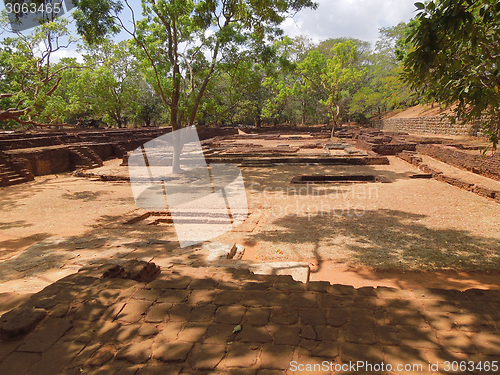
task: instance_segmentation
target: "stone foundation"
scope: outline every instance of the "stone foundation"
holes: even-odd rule
[[[130,151],[153,139],[170,132],[171,128],[151,128],[87,131],[50,132],[28,133],[16,133],[0,134],[0,152],[4,151],[4,155],[10,160],[15,162],[32,177],[37,176],[67,172],[79,168],[91,168],[103,165],[101,161],[113,158],[123,158]],[[218,136],[238,134],[238,130],[234,128],[205,128],[198,131],[200,141]],[[4,176],[0,167],[0,186],[10,184]]]
[[[474,155],[460,150],[454,147],[441,145],[429,144],[418,144],[415,150],[421,154],[430,156],[446,163],[496,180],[500,180],[500,153],[497,152],[491,156]]]

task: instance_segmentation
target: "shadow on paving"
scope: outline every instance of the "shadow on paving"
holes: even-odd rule
[[[264,230],[250,237],[253,241],[283,242],[289,234],[298,244],[293,256],[297,259],[315,259],[321,268],[322,261],[331,259],[338,262],[370,267],[376,270],[397,270],[401,271],[420,270],[490,270],[500,269],[500,240],[493,238],[473,236],[468,231],[453,229],[433,229],[422,223],[428,216],[395,210],[378,209],[380,210],[366,210],[363,215],[357,216],[351,210],[351,215],[341,215],[332,211],[317,212],[308,216],[290,215],[268,223],[281,228],[277,231],[273,230]],[[304,244],[312,244],[312,251],[304,250]],[[298,236],[299,232],[307,235]]]
[[[306,366],[343,364],[360,361],[373,365],[384,363],[392,365],[392,371],[378,371],[374,373],[411,373],[397,370],[398,365],[412,365],[416,373],[428,373],[428,362],[440,363],[440,372],[444,373],[445,361],[496,361],[500,352],[500,292],[472,290],[464,292],[434,289],[409,292],[390,288],[359,288],[316,282],[305,284],[293,281],[289,276],[250,275],[247,270],[232,270],[209,268],[194,268],[178,266],[162,272],[155,280],[142,284],[131,280],[101,278],[103,268],[88,268],[58,281],[35,295],[19,309],[31,306],[44,309],[49,313],[30,334],[20,339],[0,342],[0,374],[11,374],[274,374],[311,373]],[[361,367],[344,373],[371,373]],[[315,373],[332,373],[328,370]]]
[[[46,232],[20,239],[0,241],[0,282],[4,282],[27,277],[42,277],[49,272],[55,272],[68,267],[75,268],[95,263],[99,264],[112,259],[133,259],[151,258],[155,256],[169,257],[178,253],[179,245],[176,239],[173,226],[159,228],[155,226],[140,227],[124,225],[125,219],[121,216],[102,215],[93,228],[81,236],[57,238]],[[159,240],[158,238],[166,237],[173,240]]]

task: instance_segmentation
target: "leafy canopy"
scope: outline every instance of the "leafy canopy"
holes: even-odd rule
[[[496,149],[500,136],[500,89],[500,3],[496,0],[437,0],[424,4],[419,2],[415,4],[419,12],[416,17],[416,23],[410,33],[408,41],[412,47],[404,60],[405,80],[426,96],[447,105],[458,104],[454,114],[463,121],[485,118],[484,129]]]
[[[121,13],[124,9],[132,10],[129,0],[74,0],[77,10],[74,15],[79,33],[90,43],[99,43],[106,35],[115,33],[121,29],[126,30],[132,37],[136,46],[135,54],[142,63],[149,83],[153,86],[170,112],[170,122],[175,130],[185,124],[194,125],[202,100],[211,81],[221,68],[239,69],[241,60],[247,58],[247,50],[264,51],[266,38],[271,38],[279,34],[279,26],[286,18],[307,7],[315,8],[316,4],[309,0],[265,0],[261,1],[247,0],[142,0],[143,18],[138,21],[132,13],[132,23],[126,22]]]

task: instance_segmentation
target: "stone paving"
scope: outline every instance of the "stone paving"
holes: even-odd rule
[[[93,265],[66,277],[47,287],[0,319],[0,374],[163,374],[288,374],[375,373],[380,374],[445,373],[446,361],[467,367],[461,374],[491,374],[500,357],[500,291],[469,290],[465,291],[431,289],[410,291],[381,287],[366,287],[362,288],[318,282],[303,283],[295,281],[289,276],[255,275],[244,269],[229,269],[210,267],[171,266],[162,268],[161,273],[149,282],[138,282],[130,279],[102,278],[103,273],[111,266]],[[355,368],[351,366],[362,363],[373,368]],[[439,371],[428,367],[437,363]]]

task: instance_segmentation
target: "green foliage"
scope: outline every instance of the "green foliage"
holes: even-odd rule
[[[287,121],[294,124],[299,117],[302,124],[306,123],[308,118],[318,121],[331,122],[336,123],[342,115],[346,113],[348,105],[353,93],[357,90],[366,72],[365,64],[367,43],[357,40],[346,39],[328,40],[315,46],[303,36],[294,40],[286,38],[279,42],[275,42],[275,48],[277,52],[277,63],[275,63],[275,71],[280,73],[270,74],[263,83],[275,94],[265,103],[264,114],[267,118],[275,119],[279,122]]]
[[[75,62],[71,59],[63,59],[54,65],[51,59],[54,52],[67,46],[60,44],[61,38],[68,38],[67,19],[57,19],[51,22],[46,22],[31,30],[25,35],[11,30],[9,36],[2,40],[0,50],[0,94],[0,121],[5,121],[3,127],[13,127],[13,122],[27,126],[57,125],[61,122],[58,115],[53,113],[54,109],[60,107],[60,100],[55,94],[62,80],[63,73],[67,70],[72,68]],[[7,29],[7,19],[4,12],[1,22]]]
[[[14,108],[22,102],[21,120],[34,121],[34,116],[46,123],[96,124],[101,123],[121,127],[133,123],[147,126],[160,123],[169,123],[176,129],[185,125],[262,124],[266,122],[296,124],[336,123],[350,119],[365,119],[386,110],[412,104],[416,101],[413,92],[399,79],[400,69],[399,54],[405,57],[411,50],[411,44],[402,42],[412,27],[403,23],[391,28],[383,28],[374,52],[368,42],[346,38],[329,39],[315,44],[307,37],[282,37],[278,27],[287,16],[315,4],[308,0],[252,1],[230,0],[142,0],[143,17],[125,22],[121,12],[131,12],[130,2],[126,0],[77,0],[75,16],[78,32],[86,39],[84,64],[65,58],[56,64],[42,63],[43,71],[56,74],[46,81],[36,70],[37,58],[32,47],[49,37],[54,39],[62,30],[54,22],[43,25],[44,31],[28,44],[21,37],[6,39],[0,53],[0,92],[13,94],[0,98],[3,109]],[[128,31],[131,40],[113,44],[107,37],[120,30]]]
[[[417,2],[416,6],[420,10],[416,17],[418,23],[409,36],[408,41],[413,47],[404,60],[405,80],[427,97],[446,105],[458,104],[455,110],[456,117],[463,121],[469,121],[483,117],[487,120],[483,128],[496,149],[500,136],[500,89],[500,68],[498,64],[500,56],[500,4],[495,0],[439,0],[424,4]]]
[[[402,81],[401,76],[401,67],[400,56],[405,55],[407,46],[403,42],[413,26],[413,21],[408,24],[402,22],[393,27],[381,28],[379,38],[375,46],[375,50],[369,57],[369,64],[367,64],[367,74],[360,90],[353,95],[349,112],[354,117],[379,115],[383,112],[390,110],[401,108],[405,108],[418,103],[419,98],[409,86]]]
[[[130,29],[122,21],[119,14],[123,8],[132,9],[127,0],[121,1],[102,0],[96,1],[79,0],[75,3],[78,9],[75,15],[79,31],[89,43],[98,42],[107,34],[116,32],[118,28],[125,29],[132,37],[136,46],[134,52],[142,67],[146,72],[147,82],[153,86],[165,105],[169,108],[171,124],[175,130],[185,124],[193,125],[197,118],[200,105],[212,78],[216,75],[219,68],[228,67],[238,70],[240,60],[245,57],[245,47],[251,46],[261,48],[266,37],[271,38],[279,33],[278,26],[287,16],[307,7],[317,7],[311,0],[256,1],[226,0],[222,1],[206,0],[195,1],[189,0],[142,0],[144,18],[134,23]]]

